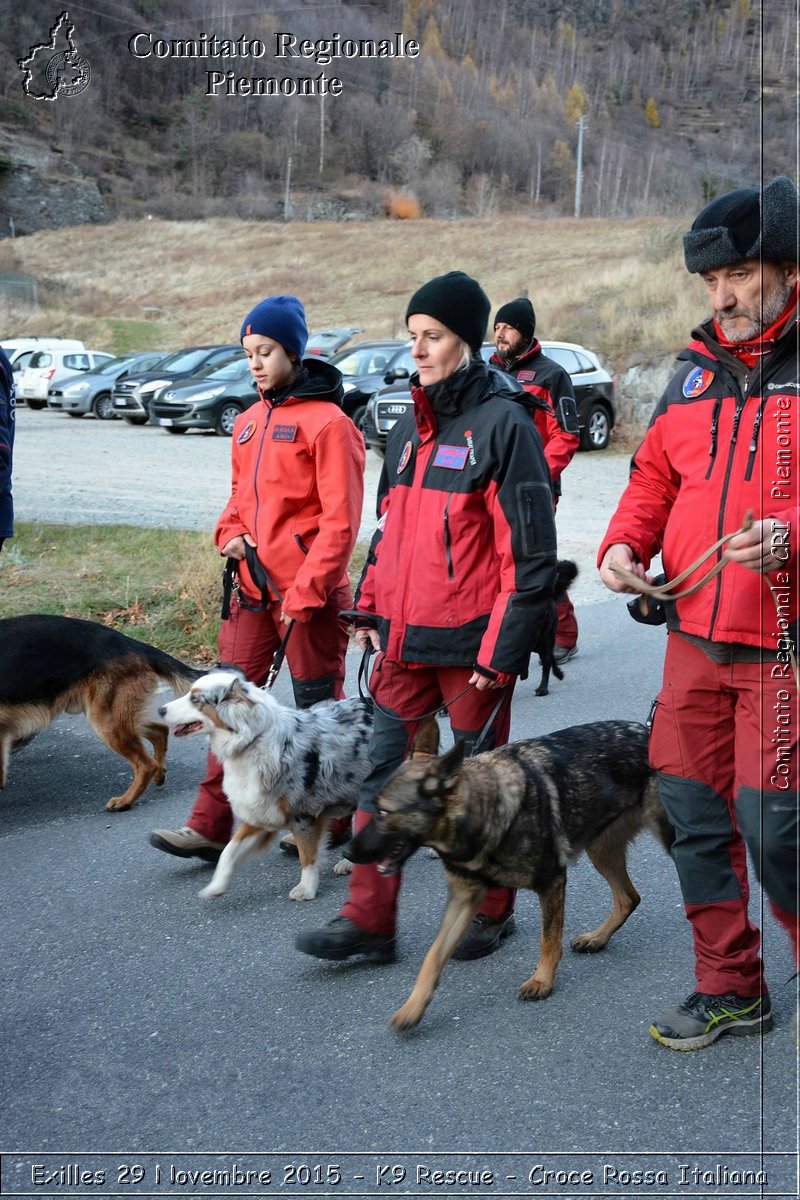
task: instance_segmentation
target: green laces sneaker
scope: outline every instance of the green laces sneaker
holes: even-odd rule
[[[773,1023],[769,994],[765,992],[758,997],[742,997],[734,994],[716,995],[695,992],[650,1027],[649,1032],[655,1040],[673,1050],[688,1051],[705,1048],[726,1032],[738,1036],[759,1035],[770,1031]]]

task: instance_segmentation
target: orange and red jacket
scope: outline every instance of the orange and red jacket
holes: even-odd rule
[[[544,452],[556,493],[560,495],[560,477],[579,447],[579,426],[573,386],[568,373],[557,363],[545,355],[538,340],[534,339],[530,346],[512,363],[508,364],[495,352],[489,362],[514,376],[531,398],[530,408],[544,447]]]
[[[357,624],[377,627],[382,649],[390,660],[416,664],[477,667],[486,674],[523,674],[552,600],[555,580],[556,547],[551,484],[539,437],[521,401],[524,397],[514,381],[474,359],[469,366],[441,383],[423,390],[412,376],[413,411],[400,419],[389,434],[379,494],[381,518],[356,596]]]
[[[630,479],[599,550],[598,565],[612,544],[626,543],[646,569],[660,550],[666,576],[673,579],[723,535],[738,530],[748,509],[756,521],[772,518],[789,525],[788,539],[777,535],[787,559],[786,567],[765,577],[737,563],[728,563],[714,579],[690,597],[666,606],[668,627],[705,639],[781,650],[781,640],[798,617],[800,573],[798,569],[798,477],[800,473],[800,377],[798,359],[798,316],[795,310],[773,349],[751,370],[715,340],[712,320],[693,331],[691,344],[678,358],[685,363],[672,379],[653,414],[646,436],[632,459]],[[688,577],[682,588],[692,585],[712,564],[714,559]]]
[[[339,585],[348,582],[347,569],[362,518],[365,452],[363,439],[342,409],[341,373],[324,361],[308,361],[288,396],[266,396],[237,417],[232,436],[232,495],[218,522],[214,541],[220,550],[235,536],[249,533],[256,542],[258,559],[266,570],[272,588],[283,598],[282,611],[291,618],[307,621]],[[263,596],[242,559],[239,565],[241,587],[250,602],[259,602]]]

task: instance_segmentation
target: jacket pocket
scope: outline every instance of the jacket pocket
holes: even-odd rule
[[[532,557],[538,553],[555,549],[553,534],[553,501],[551,487],[545,482],[518,483],[516,491],[517,507],[522,539],[522,551],[525,557]]]

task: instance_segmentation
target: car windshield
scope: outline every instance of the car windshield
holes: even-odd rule
[[[330,361],[345,375],[358,375],[381,374],[385,373],[392,358],[397,353],[397,347],[391,346],[374,346],[360,349],[356,347],[350,350],[343,351],[333,357]]]
[[[209,349],[196,349],[189,351],[180,351],[166,357],[159,366],[159,370],[167,370],[171,372],[188,372],[199,365],[208,355]]]
[[[127,356],[113,358],[103,362],[95,367],[95,374],[113,374],[123,369],[131,363],[135,361],[135,357]]]
[[[217,380],[234,380],[246,377],[250,372],[248,360],[243,358],[241,354],[237,354],[234,358],[200,372],[201,377]]]

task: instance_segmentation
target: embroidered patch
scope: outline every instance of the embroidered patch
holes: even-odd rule
[[[697,366],[685,379],[682,390],[684,397],[691,398],[696,398],[706,391],[715,379],[715,373]]]
[[[523,383],[528,382],[532,382],[536,377],[536,371],[529,370],[525,369],[518,372],[517,377],[518,381]]]
[[[293,425],[276,425],[273,429],[272,436],[272,440],[292,442],[296,439],[297,427]]]
[[[412,452],[412,443],[409,439],[405,444],[398,463],[397,470],[398,475],[404,471],[410,460]]]
[[[256,430],[256,421],[251,419],[237,437],[237,444],[242,444],[248,441],[252,437]]]
[[[437,450],[433,465],[455,470],[462,470],[466,464],[468,452],[467,446],[456,446],[440,445]]]

